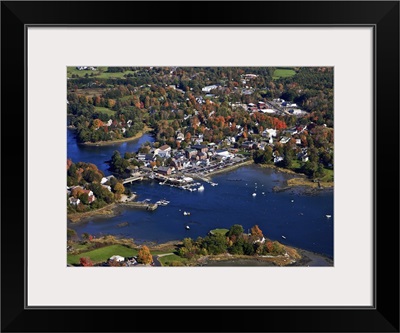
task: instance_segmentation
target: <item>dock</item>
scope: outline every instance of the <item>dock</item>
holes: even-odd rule
[[[158,208],[158,204],[154,203],[142,202],[124,202],[126,203],[122,203],[119,205],[129,206],[127,207],[141,208],[152,211],[156,210]]]

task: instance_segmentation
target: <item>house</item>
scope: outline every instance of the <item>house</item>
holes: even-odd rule
[[[283,136],[280,140],[279,142],[285,144],[290,141],[290,138],[285,136]]]
[[[179,141],[183,141],[184,139],[184,134],[180,132],[178,134],[177,132],[176,140]]]
[[[207,154],[202,152],[200,152],[196,155],[198,156],[200,160],[204,160],[207,159]]]
[[[206,86],[202,88],[202,91],[208,93],[212,90],[217,88],[219,86],[215,85],[209,85],[211,86]]]
[[[306,113],[306,112],[299,109],[290,109],[288,112],[291,114],[296,115],[298,116]]]
[[[163,158],[167,158],[170,157],[171,149],[172,148],[168,145],[163,145],[155,150],[155,155],[157,155]]]
[[[307,162],[309,159],[307,152],[302,152],[298,154],[297,157],[297,158],[303,162]]]
[[[276,137],[277,135],[277,130],[275,129],[269,128],[271,129],[266,129],[262,132],[262,136],[265,137]]]
[[[192,145],[191,147],[192,149],[196,149],[196,151],[206,153],[208,151],[208,147],[205,145],[198,144],[196,145]]]
[[[69,200],[70,204],[76,206],[78,206],[81,201],[79,201],[81,200],[73,197],[70,197]]]
[[[171,175],[172,173],[172,168],[170,167],[165,167],[161,166],[157,168],[157,172],[163,175]]]
[[[244,141],[241,145],[242,148],[250,150],[253,149],[253,145],[257,145],[258,146],[256,142],[250,141]]]
[[[186,158],[191,159],[191,158],[196,156],[197,155],[197,151],[196,149],[188,148],[185,150],[186,156]]]
[[[183,169],[183,162],[182,160],[173,158],[171,162],[171,164],[176,170],[180,170]]]
[[[101,186],[105,188],[109,191],[112,192],[111,186],[107,185],[103,185]]]
[[[126,261],[125,260],[125,258],[119,255],[114,255],[110,257],[109,260],[120,262]]]
[[[216,152],[216,156],[222,157],[223,158],[227,158],[232,156],[231,152],[230,154],[228,150],[217,150]]]
[[[96,199],[96,198],[92,191],[90,190],[83,190],[83,194],[84,193],[88,195],[88,202],[91,203],[95,201]]]
[[[289,129],[285,130],[285,133],[290,135],[292,136],[298,133],[297,130],[297,128],[296,127]]]

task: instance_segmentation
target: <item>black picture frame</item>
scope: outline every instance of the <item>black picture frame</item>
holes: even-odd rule
[[[1,1],[1,8],[1,181],[1,332],[123,332],[127,331],[154,332],[253,332],[260,331],[283,332],[399,332],[399,90],[399,1],[212,1],[191,2],[147,1]],[[122,25],[127,25],[222,26],[292,25],[371,26],[375,30],[374,109],[375,124],[374,129],[374,209],[374,306],[366,308],[338,307],[317,308],[309,307],[232,307],[228,308],[210,307],[190,307],[102,308],[27,307],[25,297],[26,277],[25,249],[28,240],[25,231],[27,199],[26,188],[26,123],[24,129],[24,135],[12,125],[17,119],[20,124],[25,117],[26,107],[25,99],[27,91],[26,81],[26,28],[30,25]],[[284,15],[259,15],[266,12],[285,13]],[[141,14],[132,15],[133,11]]]

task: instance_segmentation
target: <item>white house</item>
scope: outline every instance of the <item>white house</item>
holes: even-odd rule
[[[217,88],[219,86],[215,85],[209,85],[211,86],[206,86],[202,88],[202,91],[205,92],[209,93],[210,91]]]
[[[279,142],[285,144],[290,141],[290,138],[285,136],[283,136],[280,140]]]
[[[123,262],[125,259],[125,258],[119,255],[114,255],[108,259],[111,260],[119,262]]]
[[[269,128],[271,129],[266,129],[262,132],[262,136],[265,137],[276,137],[277,133],[277,130],[275,129]]]
[[[74,198],[75,197],[70,197],[69,200],[70,204],[75,206],[79,205],[80,201],[81,203],[80,199]]]
[[[168,145],[163,145],[155,150],[155,155],[157,155],[163,158],[169,158],[170,156],[171,151],[171,147]]]

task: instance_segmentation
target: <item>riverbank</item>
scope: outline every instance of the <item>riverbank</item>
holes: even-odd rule
[[[334,186],[334,182],[318,181],[310,180],[305,174],[294,172],[296,171],[275,166],[276,165],[261,164],[257,164],[262,168],[269,168],[279,172],[299,176],[294,178],[286,180],[285,186],[279,187],[277,186],[275,190],[280,191],[291,188],[296,187],[308,187],[314,189],[325,189],[323,188],[332,189]]]
[[[118,215],[119,211],[118,210],[119,207],[117,203],[113,203],[98,209],[80,213],[71,213],[67,214],[67,220],[68,220],[72,223],[76,223],[81,222],[84,220],[94,217],[103,216],[113,217],[117,215]]]
[[[143,135],[152,131],[153,131],[153,129],[145,125],[144,129],[141,131],[140,131],[135,135],[131,137],[127,138],[120,139],[116,140],[105,141],[93,142],[89,142],[79,143],[80,145],[91,146],[101,146],[114,145],[112,144],[127,142],[132,141],[138,139],[143,136]]]

